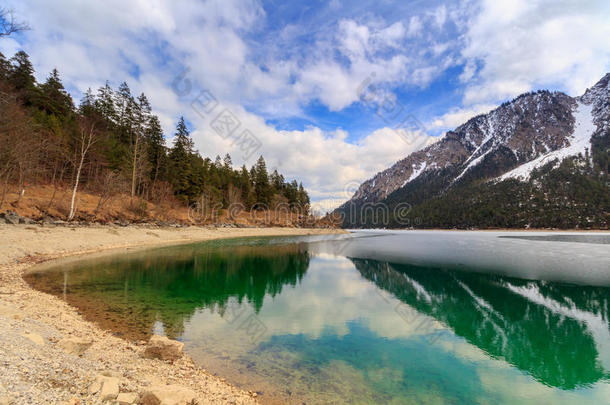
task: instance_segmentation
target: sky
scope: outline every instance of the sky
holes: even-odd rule
[[[199,153],[212,158],[230,152],[234,164],[251,166],[263,154],[270,170],[276,169],[290,179],[302,181],[317,209],[333,208],[351,197],[360,183],[414,151],[438,140],[445,132],[523,92],[540,89],[559,90],[576,97],[610,70],[610,2],[603,0],[467,0],[458,2],[365,0],[354,1],[160,0],[111,0],[91,2],[75,0],[6,0],[2,1],[33,29],[12,37],[0,39],[0,51],[9,57],[22,48],[30,55],[39,81],[44,81],[53,68],[57,68],[68,91],[78,101],[89,87],[95,90],[107,81],[115,88],[125,80],[135,94],[145,92],[162,123],[169,146],[179,117],[184,115]]]

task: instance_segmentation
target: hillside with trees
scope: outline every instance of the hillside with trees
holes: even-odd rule
[[[235,168],[229,154],[212,160],[196,150],[184,117],[178,120],[171,144],[166,144],[166,135],[145,94],[134,95],[125,81],[115,89],[108,83],[96,90],[89,89],[77,106],[64,87],[58,71],[54,69],[43,83],[38,83],[34,76],[34,68],[27,54],[20,50],[10,60],[0,53],[0,212],[9,210],[19,212],[20,204],[39,186],[45,186],[44,199],[39,198],[29,215],[34,217],[57,216],[64,220],[92,220],[109,205],[121,201],[121,208],[143,218],[150,216],[149,207],[156,206],[159,212],[195,206],[202,210],[225,210],[239,206],[239,211],[263,211],[281,208],[305,217],[308,213],[309,197],[303,186],[295,180],[288,181],[276,170],[269,173],[263,156],[251,167]],[[97,200],[94,210],[79,212],[79,202],[84,194]]]
[[[608,229],[610,219],[610,72],[579,97],[571,97],[564,93],[545,90],[525,93],[489,112],[472,118],[443,136],[435,143],[413,153],[363,183],[350,200],[333,213],[346,227],[433,228],[515,228]]]

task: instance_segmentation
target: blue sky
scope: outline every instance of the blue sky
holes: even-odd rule
[[[457,2],[425,1],[277,1],[239,0],[125,1],[85,2],[74,0],[9,0],[5,2],[34,28],[20,36],[0,40],[0,51],[9,56],[21,48],[30,54],[40,81],[55,67],[76,100],[89,87],[98,88],[108,79],[113,87],[126,80],[134,93],[145,92],[163,124],[169,144],[179,115],[187,118],[197,148],[207,157],[230,152],[235,163],[252,165],[260,153],[265,156],[270,168],[277,168],[291,178],[301,179],[315,201],[325,206],[334,206],[348,198],[356,185],[415,150],[437,140],[446,131],[524,91],[546,88],[579,95],[610,69],[610,2],[598,0],[569,1],[565,0],[470,0]],[[252,154],[244,153],[230,137],[219,136],[213,127],[214,117],[226,109],[241,123],[237,131],[249,130],[261,146]],[[204,91],[218,102],[212,112],[201,114],[200,94]],[[389,114],[399,118],[383,119],[375,112],[379,105],[395,107]],[[414,117],[418,125],[395,129],[404,116]],[[176,92],[176,84],[183,86],[187,80],[192,91]]]

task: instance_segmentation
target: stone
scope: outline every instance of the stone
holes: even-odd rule
[[[20,220],[20,216],[14,212],[12,211],[7,211],[6,213],[2,213],[0,214],[0,218],[4,219],[4,221],[8,224],[16,225],[19,224]]]
[[[143,405],[188,405],[197,403],[197,394],[193,391],[185,387],[177,385],[163,385],[152,387],[144,393],[140,402]]]
[[[137,403],[139,397],[137,393],[121,393],[117,396],[116,401],[117,401],[119,405],[129,405]]]
[[[101,376],[101,380],[100,399],[102,402],[116,399],[119,394],[119,379],[114,377]]]
[[[73,337],[67,337],[69,338],[64,338],[60,340],[57,344],[60,348],[62,348],[65,352],[79,356],[85,352],[93,343],[90,339],[77,338]]]
[[[45,345],[45,341],[43,337],[38,334],[34,333],[26,332],[21,335],[28,339],[35,344],[39,346],[43,346]]]
[[[105,401],[114,400],[119,394],[119,388],[120,382],[119,378],[102,374],[98,374],[93,383],[89,387],[89,392],[92,396],[99,392],[100,394],[100,401]]]
[[[150,339],[142,356],[149,358],[155,358],[165,360],[176,360],[182,357],[184,344],[175,340],[171,340],[166,337],[157,335],[153,335]]]

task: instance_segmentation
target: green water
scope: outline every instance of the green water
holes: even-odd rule
[[[258,391],[264,403],[440,404],[559,403],[598,404],[610,402],[610,328],[608,318],[609,287],[516,278],[500,274],[419,264],[400,264],[360,257],[355,252],[375,244],[387,244],[383,236],[363,239],[349,251],[339,241],[300,239],[245,239],[166,248],[73,263],[27,276],[26,280],[39,289],[62,297],[80,309],[83,315],[124,338],[142,340],[157,332],[185,342],[185,350],[206,368],[247,389]],[[499,243],[539,243],[504,239]]]

